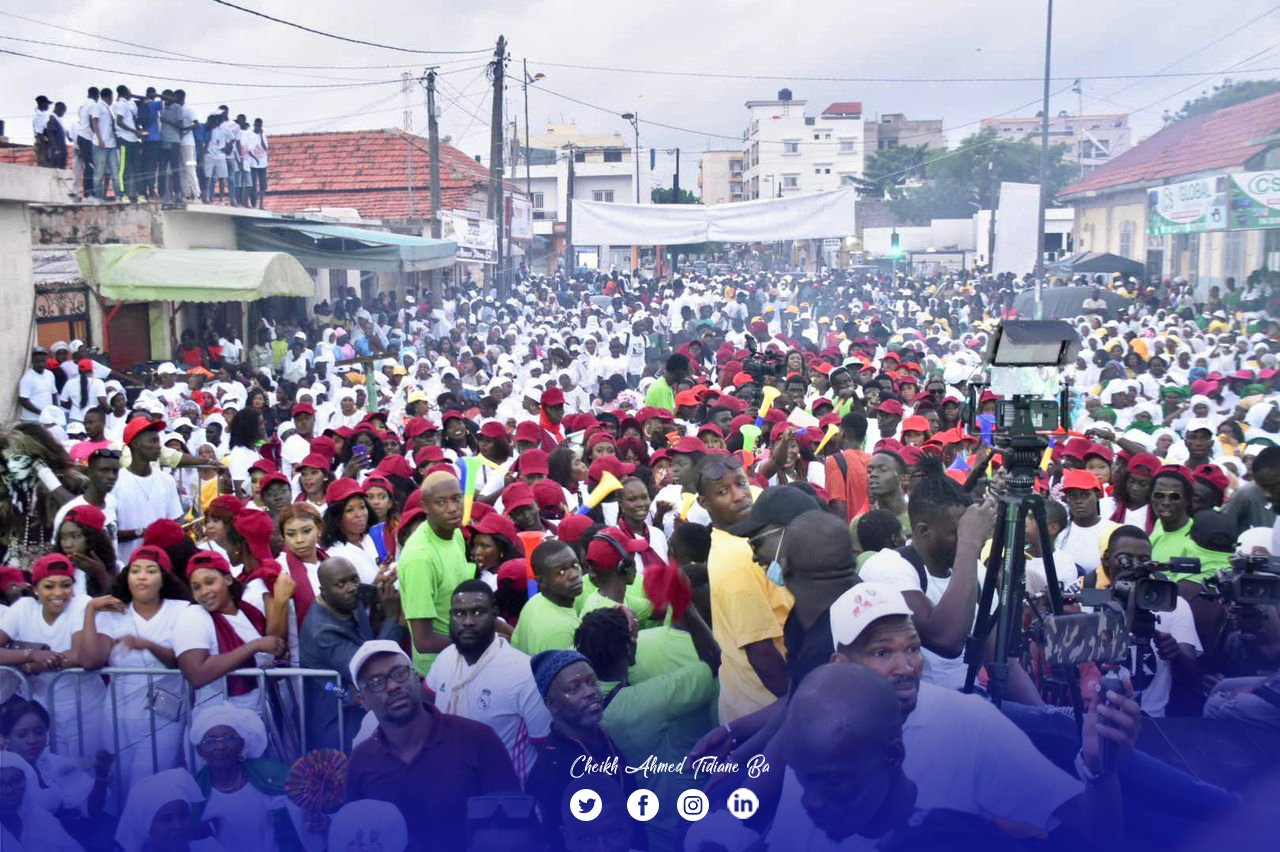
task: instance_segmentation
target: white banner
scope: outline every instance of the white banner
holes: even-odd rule
[[[714,241],[737,242],[842,237],[854,233],[856,190],[849,189],[778,199],[771,199],[714,205],[642,205],[573,201],[573,243],[578,244],[613,245],[677,245]]]
[[[509,208],[509,235],[512,240],[529,240],[533,239],[532,210],[532,205],[530,201],[516,196],[506,196]]]
[[[442,237],[456,242],[457,246],[456,260],[460,262],[496,263],[497,248],[496,223],[492,220],[481,218],[465,211],[440,211],[439,215],[442,222]]]
[[[992,268],[997,273],[1013,272],[1020,276],[1034,271],[1038,245],[1037,228],[1038,222],[1039,184],[1002,182],[1000,186],[999,206],[996,212],[996,235]]]

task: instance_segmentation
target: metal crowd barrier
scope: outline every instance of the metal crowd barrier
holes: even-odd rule
[[[330,694],[337,705],[337,737],[340,744],[345,742],[344,690],[342,676],[335,670],[295,668],[244,668],[227,675],[256,678],[258,687],[256,711],[263,720],[268,732],[269,747],[276,758],[286,763],[293,763],[308,747],[306,701],[306,691],[300,683],[304,678],[320,678],[335,684],[336,688]],[[182,750],[188,768],[194,773],[197,763],[195,749],[186,734],[193,712],[201,706],[194,700],[197,690],[186,681],[179,669],[162,669],[142,667],[107,667],[90,671],[80,668],[71,668],[52,673],[43,695],[33,695],[28,677],[19,670],[4,667],[3,671],[12,671],[21,679],[25,695],[40,701],[50,712],[49,750],[57,753],[58,714],[54,709],[54,690],[63,679],[74,676],[79,758],[93,758],[84,753],[85,711],[82,685],[85,677],[108,677],[109,706],[105,709],[111,713],[114,756],[137,743],[122,743],[118,676],[147,677],[147,695],[152,694],[156,679],[175,675],[182,681],[180,718]],[[160,771],[156,731],[169,720],[158,721],[155,707],[150,705],[147,709],[152,773]],[[122,808],[125,796],[122,761],[113,762],[115,794]],[[299,688],[291,688],[296,677]]]

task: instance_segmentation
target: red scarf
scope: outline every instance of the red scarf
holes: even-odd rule
[[[540,407],[540,424],[543,429],[554,437],[557,445],[562,444],[565,439],[560,426],[551,422],[547,416],[544,407]]]
[[[1124,520],[1127,509],[1127,507],[1123,500],[1118,500],[1115,509],[1110,517],[1110,520],[1117,523],[1124,524]],[[1148,503],[1148,510],[1145,525],[1145,531],[1149,536],[1154,529],[1155,519],[1155,515]]]
[[[666,564],[653,549],[647,528],[643,533],[637,533],[632,530],[625,519],[621,519],[618,528],[628,539],[643,541],[646,547],[640,552],[645,572],[655,568],[660,568]]]
[[[315,602],[315,593],[310,580],[306,566],[296,555],[285,549],[286,567],[295,584],[295,589],[292,599],[295,605],[295,613],[300,634],[302,624],[310,607]],[[318,562],[324,562],[328,557],[324,550],[318,549],[316,553]]]
[[[211,616],[214,622],[218,653],[224,655],[246,644],[224,613],[214,612]],[[256,678],[239,676],[228,676],[226,680],[228,697],[233,697],[248,694],[258,687]],[[240,603],[237,607],[259,633],[265,635],[266,624],[264,615],[254,607],[246,603]]]

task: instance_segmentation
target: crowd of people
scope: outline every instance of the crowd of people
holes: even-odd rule
[[[199,200],[208,203],[221,202],[244,207],[263,207],[267,185],[269,143],[260,117],[250,125],[244,113],[233,117],[225,104],[201,122],[194,108],[188,105],[185,90],[146,88],[144,95],[134,94],[126,84],[88,88],[85,100],[70,119],[66,103],[38,95],[32,125],[37,165],[54,168],[74,167],[76,199],[87,203],[159,201],[176,204]]]
[[[1074,609],[1088,590],[1121,594],[1170,569],[1178,595],[1133,632],[1125,658],[1053,665],[1036,639],[999,661],[970,637],[1008,475],[1000,448],[1002,398],[985,386],[985,347],[1027,282],[1003,275],[870,276],[828,270],[810,276],[744,272],[653,281],[616,273],[587,279],[523,274],[505,299],[474,285],[362,298],[353,290],[302,319],[261,318],[243,343],[235,328],[188,329],[146,381],[112,371],[79,342],[37,348],[17,390],[20,419],[0,432],[0,684],[0,848],[9,849],[276,849],[797,850],[1058,848],[1063,843],[1169,851],[1239,816],[1245,782],[1228,791],[1138,746],[1144,730],[1180,716],[1247,739],[1280,729],[1280,607],[1264,595],[1223,593],[1233,573],[1263,577],[1280,550],[1280,332],[1277,275],[1263,270],[1199,297],[1189,282],[1100,281],[1077,318],[1080,356],[1057,375],[1068,389],[1068,426],[1054,430],[1035,481],[1049,530],[1027,529],[1026,592],[1038,604],[1054,582]],[[962,691],[971,663],[1006,671],[1002,704]],[[1102,290],[1124,293],[1127,309],[1109,311]]]

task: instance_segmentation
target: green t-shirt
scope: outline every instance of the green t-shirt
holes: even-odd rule
[[[474,578],[476,573],[474,565],[467,561],[464,536],[460,530],[455,530],[452,537],[446,540],[439,537],[425,522],[407,540],[398,560],[398,572],[403,612],[407,620],[431,619],[433,632],[448,636],[452,593],[456,586],[465,580]],[[423,654],[414,649],[413,657],[416,670],[425,677],[437,654]]]
[[[542,593],[531,598],[522,610],[510,643],[517,649],[531,656],[546,650],[572,650],[574,646],[574,634],[581,620],[573,606],[563,607],[551,602]]]
[[[633,583],[626,587],[623,604],[635,613],[639,621],[643,624],[652,620],[653,606],[644,591],[642,578],[637,577]],[[616,606],[616,602],[600,594],[589,576],[583,574],[583,591],[575,601],[574,608],[580,617],[594,609]]]
[[[645,406],[661,408],[674,413],[675,409],[675,398],[674,393],[664,376],[660,376],[650,386],[645,397]]]
[[[1194,555],[1191,551],[1196,550],[1197,546],[1190,536],[1192,522],[1189,518],[1182,527],[1174,531],[1166,531],[1163,527],[1163,521],[1157,521],[1151,533],[1152,560],[1156,562],[1166,562],[1173,557]]]

